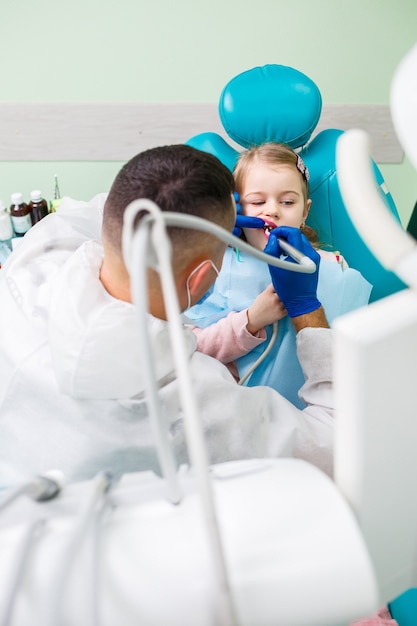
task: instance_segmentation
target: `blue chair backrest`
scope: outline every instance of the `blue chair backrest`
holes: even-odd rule
[[[255,67],[236,76],[223,88],[219,101],[219,116],[228,136],[241,147],[247,148],[267,142],[284,142],[298,151],[308,166],[310,173],[310,194],[312,205],[307,223],[317,231],[321,242],[330,248],[341,252],[351,267],[358,270],[373,286],[370,301],[375,301],[406,287],[396,275],[384,268],[363,242],[350,219],[340,194],[337,176],[335,157],[337,139],[343,131],[332,129],[321,131],[310,141],[321,115],[322,99],[317,85],[303,73],[288,66],[271,64],[261,67]],[[190,138],[186,143],[216,156],[233,172],[239,152],[216,133],[206,132]],[[395,218],[400,221],[392,196],[385,191],[384,179],[377,165],[373,163],[376,182],[379,186],[383,198]]]

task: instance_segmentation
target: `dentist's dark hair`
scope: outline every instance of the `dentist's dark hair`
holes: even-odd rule
[[[137,155],[124,165],[115,179],[105,203],[103,217],[103,237],[115,252],[121,253],[121,243],[124,211],[133,200],[143,198],[154,201],[162,211],[178,212],[207,219],[229,230],[234,227],[235,211],[232,196],[234,182],[232,173],[214,156],[186,145],[178,144],[149,149]],[[173,227],[168,230],[173,240],[181,240],[188,246],[198,237],[200,241],[206,235],[200,232]]]

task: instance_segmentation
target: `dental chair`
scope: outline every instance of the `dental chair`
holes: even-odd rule
[[[312,204],[307,223],[318,232],[319,240],[332,250],[341,252],[350,266],[359,271],[373,286],[370,303],[405,288],[405,284],[392,272],[386,269],[364,243],[353,225],[340,194],[335,156],[337,141],[343,131],[332,129],[322,131],[309,141],[321,116],[322,100],[318,87],[309,77],[293,68],[281,65],[271,64],[251,69],[236,76],[224,87],[219,100],[219,116],[227,134],[235,143],[245,148],[271,141],[286,143],[299,152],[310,170],[310,194]],[[186,143],[198,149],[214,154],[232,171],[240,152],[216,133],[206,132],[190,138]],[[381,195],[387,207],[400,225],[400,221],[392,196],[387,190],[381,172],[373,162],[374,173]]]

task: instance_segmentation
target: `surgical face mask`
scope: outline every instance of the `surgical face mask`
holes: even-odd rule
[[[190,308],[191,304],[191,297],[189,285],[190,280],[195,273],[203,266],[207,263],[210,263],[217,276],[219,276],[219,271],[212,260],[211,259],[207,259],[203,261],[189,274],[186,281],[187,297],[187,309]]]

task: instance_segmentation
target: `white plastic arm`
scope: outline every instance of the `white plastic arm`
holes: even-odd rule
[[[347,130],[339,139],[336,148],[336,157],[340,189],[349,214],[354,225],[365,242],[384,267],[395,272],[406,284],[417,287],[417,246],[414,238],[404,231],[386,207],[379,193],[372,170],[370,154],[370,139],[366,132],[358,129]]]

